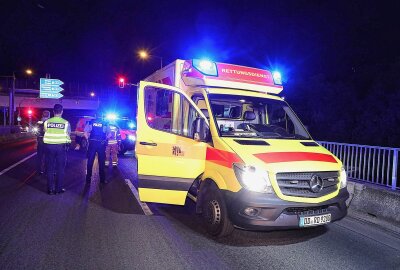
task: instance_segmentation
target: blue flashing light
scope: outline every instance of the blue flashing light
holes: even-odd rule
[[[129,122],[128,125],[128,126],[130,129],[134,129],[135,128],[135,124],[133,122]]]
[[[195,68],[203,74],[209,76],[218,76],[217,66],[215,62],[209,61],[210,60],[193,59],[193,67]]]
[[[282,77],[280,72],[276,71],[275,70],[272,74],[273,78],[275,84],[282,85]]]
[[[114,113],[109,113],[106,115],[106,119],[109,120],[115,120],[119,117]]]

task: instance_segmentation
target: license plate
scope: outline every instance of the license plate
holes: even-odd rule
[[[331,214],[323,214],[325,215],[309,216],[300,217],[299,226],[302,227],[315,226],[329,223],[331,220]]]

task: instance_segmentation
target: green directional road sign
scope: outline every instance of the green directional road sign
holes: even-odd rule
[[[63,95],[59,93],[65,89],[59,86],[63,84],[63,82],[62,81],[58,79],[54,79],[40,78],[40,98],[49,98],[58,99],[64,96]]]

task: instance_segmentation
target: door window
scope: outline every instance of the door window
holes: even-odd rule
[[[144,92],[145,96],[145,113],[147,124],[152,128],[162,131],[171,132],[172,126],[173,92],[165,89],[150,87],[146,87]]]
[[[179,135],[187,137],[193,138],[193,124],[198,115],[196,110],[182,94],[169,90],[160,88],[150,87],[146,87],[144,92],[145,96],[145,111],[147,124],[154,129]]]

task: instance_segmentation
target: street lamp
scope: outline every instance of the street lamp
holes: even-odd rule
[[[139,58],[143,60],[146,60],[150,58],[156,58],[160,59],[160,66],[162,70],[163,66],[163,58],[159,56],[151,54],[145,50],[140,50],[138,53]]]
[[[91,92],[90,95],[91,97],[95,97],[95,93],[93,92]]]
[[[143,59],[147,59],[148,57],[148,53],[146,51],[142,50],[140,52],[139,50],[139,54],[138,52],[140,58]]]
[[[32,75],[33,73],[34,72],[30,69],[26,69],[25,72],[27,75]]]

